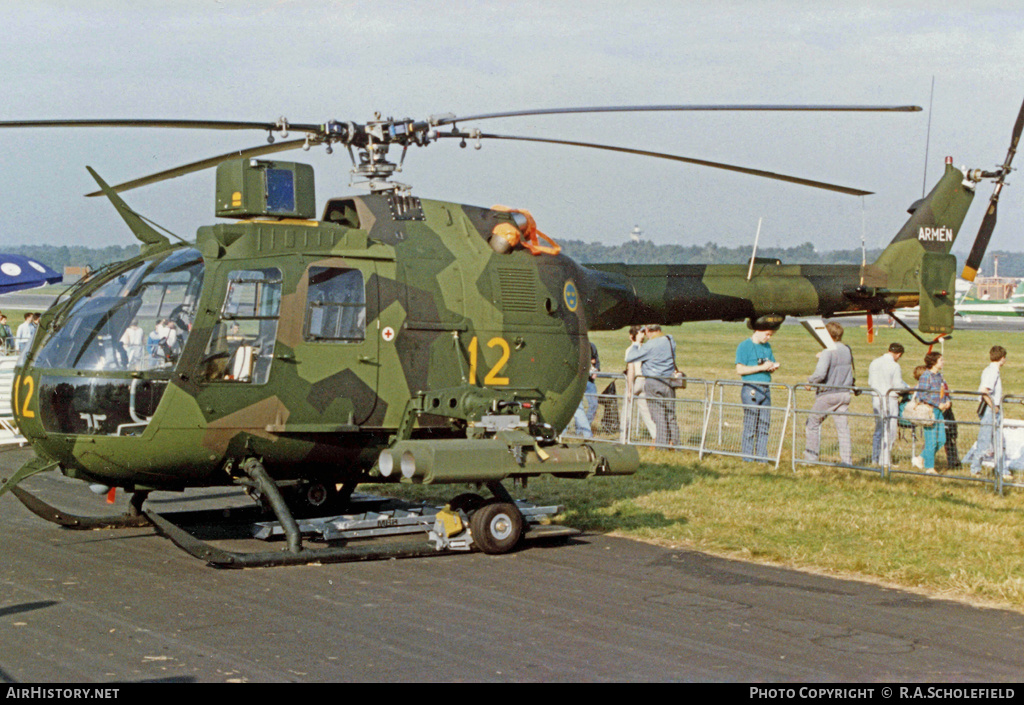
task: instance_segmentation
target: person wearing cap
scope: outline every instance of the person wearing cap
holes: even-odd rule
[[[907,389],[907,385],[902,378],[902,372],[899,362],[905,351],[904,346],[896,341],[889,345],[887,352],[872,361],[869,367],[868,385],[873,391],[872,403],[876,418],[875,428],[872,443],[872,464],[884,466],[889,464],[891,457],[891,447],[895,440],[898,430],[898,398],[889,395],[891,390]],[[886,438],[886,420],[888,420],[888,437]]]
[[[666,380],[671,378],[676,369],[675,356],[675,345],[673,337],[664,333],[660,325],[652,324],[639,331],[632,346],[626,352],[625,360],[627,364],[635,362],[641,363],[641,373],[645,378],[644,391],[648,399],[648,405],[655,424],[656,434],[655,442],[659,445],[680,445],[680,435],[675,406],[675,391]]]
[[[741,399],[744,409],[744,417],[741,448],[745,462],[767,459],[767,446],[769,437],[771,396],[770,390],[771,374],[781,366],[775,359],[769,342],[774,333],[774,328],[756,327],[754,333],[738,345],[736,353],[736,373],[742,377]]]

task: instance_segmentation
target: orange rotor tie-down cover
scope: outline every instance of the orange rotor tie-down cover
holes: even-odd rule
[[[514,225],[509,223],[500,223],[493,228],[492,234],[506,240],[509,244],[510,248],[521,242],[526,249],[535,255],[542,254],[558,255],[561,251],[561,247],[551,238],[537,229],[534,218],[528,211],[499,205],[494,205],[491,210],[502,212],[517,213],[525,217],[527,223],[526,228],[522,231]],[[541,238],[550,244],[545,246],[539,242]]]

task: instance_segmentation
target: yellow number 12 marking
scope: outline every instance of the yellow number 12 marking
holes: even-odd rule
[[[20,376],[15,379],[14,392],[14,397],[15,405],[17,407],[22,380],[26,390],[24,401],[21,412],[22,418],[35,418],[34,412],[29,409],[29,402],[34,391],[34,383],[33,378],[29,377],[23,378]]]
[[[487,348],[501,347],[502,351],[501,357],[491,368],[485,376],[483,381],[484,385],[507,385],[510,381],[508,377],[498,376],[498,374],[504,367],[510,358],[511,350],[508,342],[500,337],[494,337],[487,342]],[[470,361],[469,384],[476,384],[478,361],[478,339],[474,335],[468,347]]]

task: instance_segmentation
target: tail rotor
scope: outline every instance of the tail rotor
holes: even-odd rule
[[[974,281],[995,227],[997,216],[997,205],[1005,180],[1006,175],[1011,171],[1011,163],[1016,152],[1018,142],[1024,129],[1024,103],[1022,106],[1013,129],[1010,146],[1004,163],[994,172],[988,172],[977,170],[968,174],[968,178],[979,180],[983,178],[995,178],[995,187],[975,241],[965,263],[961,277],[968,281]]]

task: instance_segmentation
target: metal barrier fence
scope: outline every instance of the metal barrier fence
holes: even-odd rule
[[[699,456],[713,454],[742,457],[746,461],[767,462],[779,466],[793,401],[792,388],[785,385],[770,383],[749,384],[731,380],[716,380],[709,400]]]
[[[951,409],[931,425],[907,418],[902,411],[917,389],[890,390],[884,397],[869,388],[814,385],[746,384],[741,381],[688,379],[685,387],[666,397],[648,397],[642,379],[629,391],[623,374],[598,373],[598,394],[584,398],[583,406],[595,404],[591,436],[570,426],[561,434],[564,438],[587,439],[697,452],[702,459],[706,454],[732,456],[779,466],[789,428],[793,470],[801,466],[847,467],[877,473],[886,478],[895,473],[990,483],[999,494],[1005,486],[1024,486],[1024,397],[1005,396],[1001,414],[993,422],[980,420],[977,411],[981,395],[977,392],[950,391]],[[985,442],[994,438],[1002,442]]]
[[[1015,437],[1024,441],[1024,421],[1005,422],[1003,418],[983,419],[977,415],[982,394],[972,391],[950,391],[946,397],[951,403],[951,407],[929,426],[911,419],[898,408],[905,406],[906,400],[896,406],[891,404],[886,413],[885,434],[892,454],[886,466],[886,473],[919,474],[931,474],[946,478],[989,483],[993,485],[996,492],[1001,493],[1005,485],[1018,484],[1004,459],[1005,436],[1013,429]],[[907,400],[920,389],[907,389],[898,395]]]
[[[779,465],[792,403],[792,388],[780,384],[748,385],[737,381],[686,379],[686,386],[665,397],[651,397],[642,385],[649,379],[669,380],[660,378],[640,378],[636,393],[626,389],[626,380],[623,374],[598,373],[597,378],[597,395],[585,395],[581,407],[595,407],[589,436],[584,429],[576,429],[574,420],[562,434],[563,438],[626,443],[658,448],[697,451],[701,457],[707,453],[734,456]]]
[[[998,437],[1002,442],[996,446],[996,452],[1001,454],[1001,458],[1003,462],[1003,477],[1002,482],[997,482],[997,491],[1001,491],[1003,486],[1008,485],[1019,487],[1024,487],[1024,397],[1012,395],[1003,396],[998,419]]]
[[[675,393],[663,398],[651,398],[644,390],[645,377],[638,378],[638,393],[626,389],[627,381],[623,374],[597,373],[597,395],[585,395],[582,406],[587,407],[593,402],[595,408],[591,430],[593,440],[625,443],[638,445],[699,451],[712,382],[687,378],[685,388],[670,390]],[[562,433],[563,437],[580,439],[588,437],[585,430],[575,428],[575,421]]]
[[[884,474],[884,469],[874,452],[874,437],[878,416],[875,411],[877,395],[872,389],[860,387],[839,387],[814,384],[794,386],[792,461],[794,469],[799,465],[817,465],[850,467]],[[802,437],[797,436],[802,431]]]

